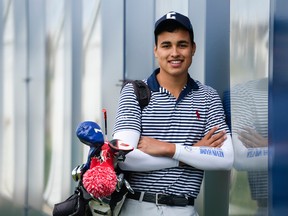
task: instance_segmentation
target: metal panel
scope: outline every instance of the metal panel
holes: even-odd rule
[[[45,93],[45,28],[44,9],[45,4],[44,0],[29,0],[27,7],[28,7],[28,18],[29,22],[28,29],[28,79],[28,105],[29,103],[28,118],[28,152],[27,150],[28,165],[27,176],[28,174],[29,206],[33,207],[36,209],[42,209],[43,200],[42,196],[43,192],[44,176],[43,167],[44,169],[44,138],[45,126],[44,121],[45,105],[44,103]]]
[[[126,0],[125,15],[125,48],[125,79],[144,79],[153,72],[154,54],[153,55],[154,36],[153,32],[154,26],[154,1],[138,0],[139,1],[131,0]]]
[[[2,65],[3,69],[2,74],[3,82],[1,86],[3,93],[3,103],[1,103],[3,113],[3,122],[2,126],[3,144],[1,147],[2,154],[1,155],[1,162],[0,164],[1,168],[1,172],[6,174],[1,176],[0,185],[1,189],[0,190],[1,195],[11,198],[13,197],[14,188],[14,184],[13,180],[14,176],[14,155],[13,132],[13,118],[14,114],[13,105],[13,74],[14,46],[13,16],[13,8],[11,4],[3,4],[4,13],[3,16],[3,48],[2,50],[3,54],[3,58]]]
[[[18,64],[15,64],[13,73],[14,77],[13,84],[13,110],[14,114],[13,129],[13,144],[15,149],[14,154],[15,165],[14,166],[14,202],[20,205],[27,207],[28,197],[27,199],[28,189],[28,177],[27,172],[28,168],[27,159],[28,154],[27,119],[28,108],[27,97],[28,66],[27,61],[27,6],[26,1],[15,0],[13,5],[15,41],[14,60]]]
[[[46,82],[47,89],[45,95],[46,110],[45,115],[45,122],[46,126],[45,131],[45,143],[47,151],[45,163],[46,172],[48,173],[47,178],[47,184],[45,185],[44,198],[47,203],[53,205],[53,204],[62,200],[70,194],[70,183],[71,177],[68,175],[71,170],[71,164],[70,160],[71,152],[71,147],[69,142],[64,143],[65,137],[70,137],[70,133],[64,133],[64,130],[70,129],[69,125],[64,124],[64,112],[68,111],[64,109],[65,98],[70,94],[65,94],[66,87],[67,83],[72,84],[65,73],[68,73],[65,67],[65,48],[64,43],[66,42],[65,33],[65,18],[70,16],[65,16],[70,7],[65,7],[65,0],[56,2],[54,1],[50,1],[46,3],[47,8],[46,13],[47,25],[47,42],[46,40],[47,48],[46,57],[47,61]],[[70,111],[67,115],[71,115]]]
[[[288,177],[288,162],[287,158],[288,154],[288,147],[287,149],[288,141],[288,118],[287,111],[288,101],[287,97],[288,93],[288,45],[288,1],[284,0],[275,0],[271,2],[271,21],[273,38],[270,42],[270,51],[274,50],[270,57],[270,64],[271,62],[269,81],[269,109],[268,113],[269,123],[269,192],[270,195],[269,200],[269,215],[286,215],[288,211],[288,187],[287,183]]]
[[[71,39],[70,43],[71,49],[70,63],[71,67],[70,72],[72,74],[71,89],[71,114],[72,112],[71,119],[71,127],[70,125],[71,132],[70,137],[71,135],[71,143],[70,141],[71,149],[71,170],[81,162],[82,158],[83,146],[79,145],[79,141],[75,135],[75,131],[80,121],[81,117],[81,102],[82,86],[83,64],[83,39],[82,16],[83,18],[82,11],[83,11],[82,6],[82,1],[74,0],[71,3],[71,15],[70,19],[71,31],[67,32]],[[73,192],[75,185],[71,184],[71,190]],[[70,180],[71,180],[70,171],[69,173]]]
[[[155,19],[156,17],[155,21],[157,20],[165,14],[171,11],[175,11],[181,13],[185,15],[188,15],[188,10],[191,8],[187,7],[191,0],[155,0]]]
[[[229,20],[230,12],[230,4],[228,0],[221,0],[217,1],[211,0],[206,0],[206,19],[205,42],[205,84],[209,85],[216,89],[221,97],[225,89],[229,89],[229,62],[230,58],[229,53],[229,28],[230,24]],[[228,215],[229,191],[229,171],[205,171],[204,190],[204,212],[206,216],[213,215],[217,212],[217,215]]]
[[[3,31],[4,19],[0,19],[0,155],[2,159],[3,157],[2,158],[3,152],[3,147],[4,143],[3,136],[3,107],[2,105],[4,101],[3,100],[3,95],[4,91],[3,84],[4,83],[3,76],[3,42],[4,44],[3,37]],[[3,2],[4,1],[0,0],[0,17],[4,17],[3,14]],[[1,165],[0,166],[0,186],[1,188],[2,181],[3,169]]]
[[[64,107],[63,131],[64,135],[63,146],[65,146],[64,151],[67,155],[63,157],[67,157],[63,162],[70,171],[82,160],[82,146],[78,144],[78,141],[75,137],[75,130],[79,123],[81,113],[80,109],[81,105],[81,85],[82,59],[82,2],[75,0],[65,0],[66,14],[64,24],[64,36],[65,40],[64,45],[65,60],[64,85],[64,95],[65,95],[63,103]],[[71,180],[70,172],[63,175],[62,183],[63,187],[67,187],[67,183],[72,181]],[[70,188],[70,194],[74,189],[75,185],[72,184]]]
[[[195,80],[199,80],[200,82],[204,83],[205,77],[205,72],[204,74],[205,66],[205,42],[206,20],[206,1],[200,0],[190,0],[189,3],[189,17],[190,17],[194,32],[194,40],[196,44],[196,52],[194,57],[193,58],[193,62],[189,70],[191,75]]]
[[[65,199],[71,194],[74,189],[73,181],[71,177],[71,170],[82,161],[82,146],[78,144],[78,140],[75,136],[75,130],[80,120],[81,95],[82,53],[82,1],[76,1],[65,0],[61,1],[57,1],[57,5],[53,8],[57,11],[56,23],[51,22],[51,29],[48,30],[50,34],[49,43],[50,43],[48,56],[50,65],[47,69],[50,73],[46,82],[49,86],[47,94],[47,104],[49,111],[46,115],[47,127],[46,142],[49,142],[51,149],[51,160],[48,181],[47,185],[45,189],[44,197],[48,204],[52,205]],[[54,16],[53,12],[50,16]],[[52,17],[46,17],[51,19]]]
[[[106,0],[101,2],[101,9],[102,31],[102,78],[101,82],[102,86],[101,90],[102,106],[107,109],[108,113],[108,135],[111,139],[111,134],[113,130],[114,122],[116,114],[116,109],[118,102],[121,86],[121,80],[123,79],[124,71],[124,36],[124,2],[122,1]]]

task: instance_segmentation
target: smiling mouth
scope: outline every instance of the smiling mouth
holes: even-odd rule
[[[173,60],[169,62],[173,64],[178,64],[182,62],[179,60]]]
[[[183,62],[180,60],[172,60],[168,62],[170,63],[170,64],[174,66],[178,66]]]

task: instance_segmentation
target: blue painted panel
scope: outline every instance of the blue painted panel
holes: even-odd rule
[[[273,19],[272,23],[274,27],[273,32],[273,39],[270,46],[273,50],[273,55],[271,56],[273,64],[272,70],[270,71],[269,90],[269,153],[270,151],[269,160],[269,192],[270,196],[269,203],[269,215],[287,215],[288,211],[288,131],[288,115],[287,111],[288,103],[288,12],[288,1],[284,0],[276,0],[272,2],[274,9],[274,15],[273,10],[271,15]]]

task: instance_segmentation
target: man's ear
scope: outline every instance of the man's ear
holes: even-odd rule
[[[192,55],[193,57],[196,51],[196,44],[197,43],[193,42],[192,47]]]
[[[154,49],[154,57],[157,58],[157,46],[155,44],[153,51]]]

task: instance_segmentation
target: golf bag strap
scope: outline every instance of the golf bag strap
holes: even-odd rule
[[[148,86],[144,81],[140,80],[128,80],[124,82],[123,86],[124,86],[128,83],[132,83],[137,100],[142,111],[144,107],[148,105],[151,97],[151,92]]]

